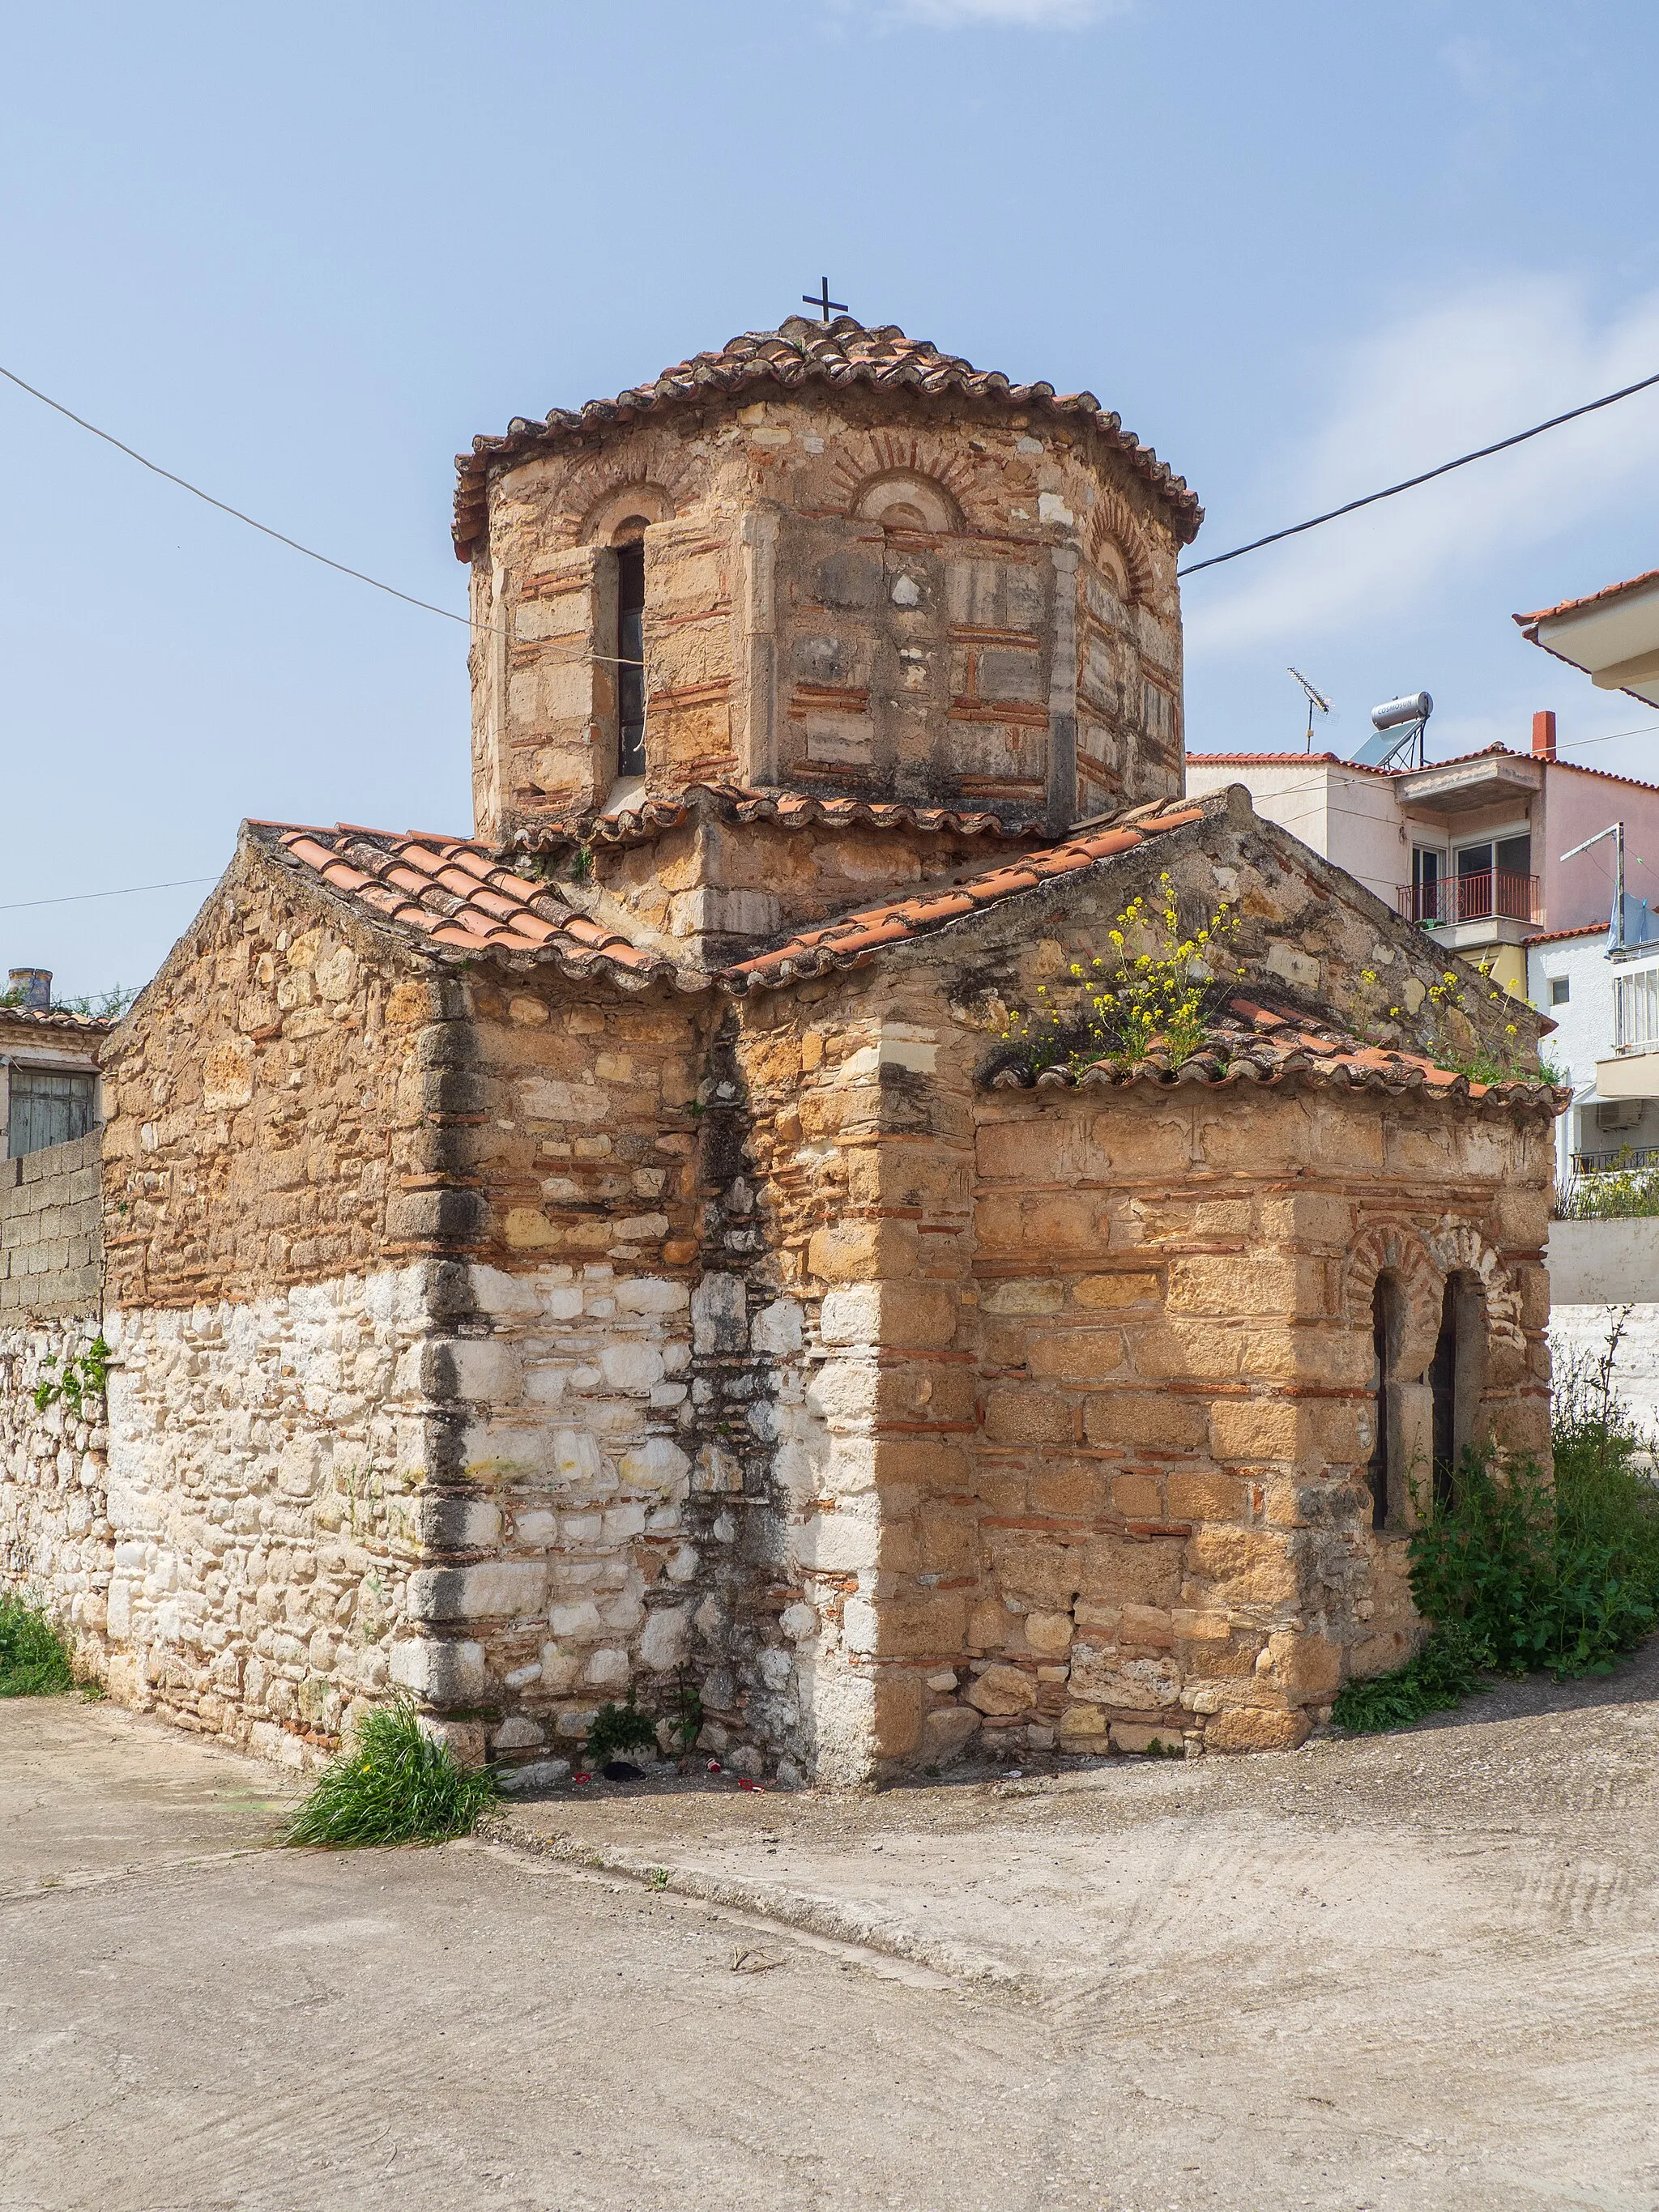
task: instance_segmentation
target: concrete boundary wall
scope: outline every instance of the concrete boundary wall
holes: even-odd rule
[[[21,1320],[96,1313],[101,1303],[102,1260],[100,1132],[94,1130],[80,1139],[0,1162],[0,1319]]]
[[[1551,1224],[1547,1255],[1553,1307],[1659,1303],[1659,1218],[1601,1220],[1553,1220]]]

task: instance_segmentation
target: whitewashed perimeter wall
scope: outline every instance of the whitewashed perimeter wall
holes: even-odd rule
[[[1559,1381],[1569,1359],[1598,1361],[1604,1356],[1610,1332],[1627,1306],[1613,1371],[1613,1387],[1645,1431],[1659,1437],[1659,1218],[1597,1221],[1556,1221],[1552,1224],[1548,1251],[1552,1300],[1550,1331]]]
[[[33,1402],[39,1383],[62,1374],[64,1361],[84,1352],[98,1334],[97,1319],[87,1317],[0,1328],[0,1583],[42,1603],[70,1634],[88,1671],[98,1668],[113,1558],[113,1533],[106,1510],[106,1433],[102,1398],[88,1397],[80,1418],[61,1399],[41,1412]]]
[[[115,1540],[106,1614],[108,1688],[116,1697],[295,1765],[308,1765],[339,1733],[356,1702],[387,1688],[391,1649],[418,1553],[413,1497],[422,1478],[427,1404],[418,1380],[418,1349],[430,1330],[425,1270],[418,1267],[304,1285],[252,1303],[110,1313],[108,1515]]]
[[[108,1427],[32,1403],[46,1355],[85,1348],[95,1320],[0,1334],[0,1527],[6,1580],[37,1590],[116,1698],[295,1765],[314,1765],[364,1705],[402,1686],[416,1692],[465,1754],[537,1764],[574,1754],[597,1707],[636,1690],[647,1707],[671,1704],[681,1669],[703,1698],[705,1744],[738,1770],[854,1779],[867,1767],[879,1522],[870,1454],[878,1364],[857,1294],[826,1300],[823,1321],[788,1298],[750,1298],[735,1274],[686,1285],[592,1263],[520,1275],[432,1263],[307,1285],[252,1303],[109,1313]],[[744,1442],[770,1472],[758,1486],[744,1472]]]

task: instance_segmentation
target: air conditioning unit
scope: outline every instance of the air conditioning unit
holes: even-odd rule
[[[1637,1126],[1641,1120],[1645,1102],[1638,1098],[1598,1103],[1595,1110],[1596,1129],[1601,1133],[1626,1131]]]

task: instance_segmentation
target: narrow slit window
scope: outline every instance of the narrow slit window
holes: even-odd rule
[[[1457,1287],[1454,1279],[1447,1283],[1443,1297],[1441,1324],[1430,1371],[1432,1422],[1431,1451],[1433,1497],[1437,1506],[1451,1503],[1455,1455],[1456,1382],[1459,1343]]]
[[[641,541],[621,545],[617,551],[618,588],[617,641],[618,720],[618,775],[623,777],[642,776],[646,773],[644,653],[644,546]]]
[[[1391,1509],[1389,1466],[1393,1448],[1389,1406],[1394,1344],[1398,1340],[1398,1290],[1393,1276],[1384,1273],[1376,1279],[1373,1296],[1373,1446],[1368,1469],[1368,1480],[1371,1493],[1373,1527],[1379,1531],[1388,1527]]]
[[[1431,1367],[1432,1488],[1435,1504],[1443,1507],[1455,1501],[1457,1466],[1464,1452],[1477,1442],[1486,1366],[1486,1316],[1479,1279],[1464,1273],[1449,1277],[1445,1286],[1439,1332]]]

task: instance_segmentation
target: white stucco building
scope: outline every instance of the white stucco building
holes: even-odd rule
[[[1659,935],[1659,919],[1647,925],[1639,912],[1644,894],[1659,908],[1659,787],[1559,758],[1554,713],[1535,714],[1529,750],[1497,745],[1476,754],[1417,768],[1373,769],[1326,753],[1208,753],[1187,756],[1187,788],[1196,796],[1237,781],[1248,786],[1256,808],[1364,882],[1376,896],[1468,958],[1491,960],[1496,978],[1518,996],[1529,996],[1527,945],[1536,935],[1607,926],[1612,906],[1613,843],[1566,859],[1575,846],[1622,821],[1628,855],[1653,855],[1652,871],[1631,866],[1629,938]]]

